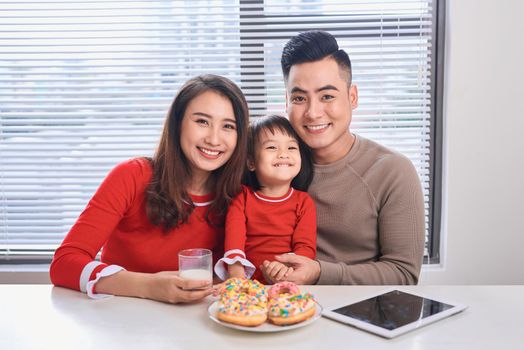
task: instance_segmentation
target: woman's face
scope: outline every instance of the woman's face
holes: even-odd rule
[[[219,168],[229,160],[235,149],[237,142],[237,134],[235,117],[232,104],[229,99],[213,91],[206,91],[193,99],[188,104],[182,121],[180,141],[182,150],[188,160],[193,176],[197,176],[201,175],[208,176],[209,173]]]

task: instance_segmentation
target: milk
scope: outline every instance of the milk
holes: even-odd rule
[[[181,277],[188,280],[201,280],[208,281],[212,284],[212,275],[211,271],[203,269],[186,269],[188,270],[184,270],[180,271],[180,277]]]

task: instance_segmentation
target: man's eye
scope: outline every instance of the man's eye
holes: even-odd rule
[[[306,99],[302,96],[294,96],[296,97],[292,97],[291,101],[294,102],[302,102]]]
[[[334,98],[334,96],[330,95],[324,95],[322,98],[325,100],[330,100]]]

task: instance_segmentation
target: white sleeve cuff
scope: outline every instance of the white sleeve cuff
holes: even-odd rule
[[[227,266],[239,262],[244,266],[245,274],[245,278],[250,278],[254,273],[256,269],[254,265],[251,262],[244,258],[239,256],[235,256],[237,257],[231,258],[224,257],[220,259],[215,265],[214,270],[217,276],[222,280],[226,280],[229,276]]]
[[[88,292],[87,291],[87,284],[92,273],[96,268],[97,267],[103,264],[99,261],[92,261],[87,264],[84,267],[81,273],[79,283],[80,291],[84,293]]]
[[[109,265],[96,274],[96,278],[94,280],[87,282],[86,287],[86,291],[88,296],[93,299],[101,299],[110,297],[113,295],[106,294],[102,294],[94,293],[93,290],[95,285],[101,278],[109,276],[114,274],[120,271],[125,270],[123,267],[116,265]]]

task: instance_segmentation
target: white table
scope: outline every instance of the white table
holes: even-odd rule
[[[424,349],[521,349],[524,345],[524,286],[428,286],[400,287],[400,289],[420,293],[469,305],[467,310],[451,317],[390,340],[323,318],[305,327],[278,333],[255,333],[239,331],[223,327],[208,318],[207,306],[213,301],[211,297],[201,302],[190,305],[172,305],[146,300],[118,297],[101,300],[91,300],[81,293],[48,285],[0,285],[0,349],[214,349],[333,349]],[[323,307],[336,306],[344,302],[355,301],[387,288],[372,286],[360,287],[304,286],[303,290],[311,291]]]

